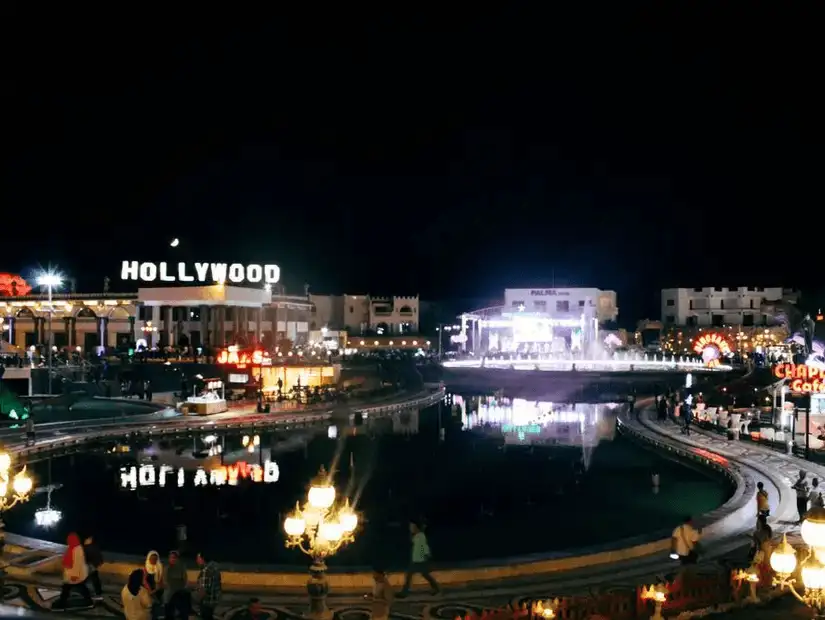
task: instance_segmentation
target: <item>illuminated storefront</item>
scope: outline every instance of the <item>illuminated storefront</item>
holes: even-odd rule
[[[782,363],[774,366],[773,371],[774,376],[778,379],[786,380],[791,393],[796,394],[821,394],[825,393],[825,369],[804,364]]]
[[[266,393],[273,393],[279,390],[284,394],[296,387],[317,387],[336,386],[340,374],[340,365],[315,363],[311,361],[296,361],[301,358],[287,361],[283,358],[273,358],[266,352],[259,350],[242,350],[236,347],[230,347],[219,352],[217,358],[217,363],[227,367],[227,382],[232,389],[252,385]]]

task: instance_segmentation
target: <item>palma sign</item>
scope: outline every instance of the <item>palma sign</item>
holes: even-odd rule
[[[121,279],[128,281],[155,282],[170,282],[214,284],[223,284],[227,282],[238,284],[243,283],[257,283],[274,284],[278,282],[280,277],[280,268],[273,264],[252,264],[246,265],[238,263],[216,263],[196,262],[190,265],[184,262],[172,263],[162,262],[158,263],[131,261],[122,261],[121,274]]]
[[[199,467],[194,473],[193,480],[194,486],[221,486],[225,485],[236,486],[241,480],[248,480],[252,482],[275,483],[279,478],[279,468],[275,462],[267,460],[263,466],[247,463],[242,461],[231,465],[221,466],[208,470]],[[187,474],[185,469],[181,467],[176,469],[168,465],[162,465],[158,467],[151,464],[120,468],[121,487],[126,489],[135,490],[139,487],[156,486],[165,487],[170,477],[174,479],[176,485],[181,488],[186,484]]]

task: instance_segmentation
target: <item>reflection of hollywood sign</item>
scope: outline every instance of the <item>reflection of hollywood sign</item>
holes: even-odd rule
[[[277,482],[279,478],[279,469],[276,463],[272,461],[266,461],[263,466],[241,462],[232,465],[216,467],[207,471],[203,468],[198,468],[195,472],[193,482],[194,486],[206,486],[237,485],[240,480],[247,480],[268,483]],[[184,468],[174,468],[165,464],[158,467],[151,465],[143,465],[128,468],[122,467],[120,471],[121,477],[121,487],[135,489],[139,486],[156,486],[165,487],[169,476],[174,475],[178,487],[183,487],[186,481],[186,476]]]

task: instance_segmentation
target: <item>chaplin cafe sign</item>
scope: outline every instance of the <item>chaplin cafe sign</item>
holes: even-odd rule
[[[149,282],[159,281],[164,282],[197,282],[207,284],[222,284],[228,282],[239,284],[244,282],[255,283],[275,284],[279,281],[280,269],[277,265],[268,264],[264,265],[256,264],[245,265],[238,263],[215,263],[197,262],[191,265],[181,261],[177,264],[130,261],[122,261],[121,280]]]

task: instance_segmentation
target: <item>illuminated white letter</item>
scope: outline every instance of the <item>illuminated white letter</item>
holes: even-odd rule
[[[177,483],[178,487],[183,487],[185,482],[184,475],[184,470],[182,466],[178,471],[177,478]]]
[[[215,283],[221,284],[226,281],[227,269],[227,264],[219,263],[211,263],[211,272],[212,278]]]
[[[279,281],[280,273],[280,268],[276,265],[264,265],[264,277],[265,283],[270,284],[274,284]]]
[[[279,478],[279,468],[276,462],[267,460],[264,465],[264,482],[270,483],[271,482],[277,482]]]
[[[195,476],[194,483],[195,486],[204,486],[208,485],[208,478],[206,473],[203,468],[198,468]]]
[[[160,468],[159,479],[159,486],[164,487],[167,474],[171,473],[174,469],[170,466],[166,465],[162,465]]]
[[[207,281],[207,276],[209,269],[209,263],[195,263],[195,269],[197,276],[198,281],[203,282]]]
[[[157,266],[153,263],[141,263],[139,270],[140,279],[144,281],[150,282],[155,280],[157,276]]]
[[[174,282],[176,278],[172,275],[168,275],[168,266],[166,262],[162,262],[159,264],[160,270],[160,280],[167,282]]]
[[[194,281],[194,276],[188,275],[186,272],[186,264],[182,262],[178,262],[178,280],[182,282],[190,282]]]
[[[138,472],[138,481],[141,486],[154,486],[156,483],[156,472],[154,466],[150,465],[141,465]]]
[[[136,489],[137,485],[137,467],[132,467],[128,469],[128,471],[126,467],[121,467],[120,471],[121,473],[121,486],[125,488],[131,488],[132,490]]]
[[[263,275],[263,268],[259,265],[253,264],[247,266],[246,271],[246,280],[251,283],[258,283],[262,281]]]
[[[138,261],[122,261],[121,278],[123,280],[137,280],[139,272],[139,265]]]
[[[237,264],[231,264],[229,267],[228,277],[231,282],[235,283],[239,283],[243,282],[244,278],[244,265],[235,263]]]
[[[224,485],[226,482],[226,473],[224,468],[217,468],[210,471],[210,483],[214,485]]]

